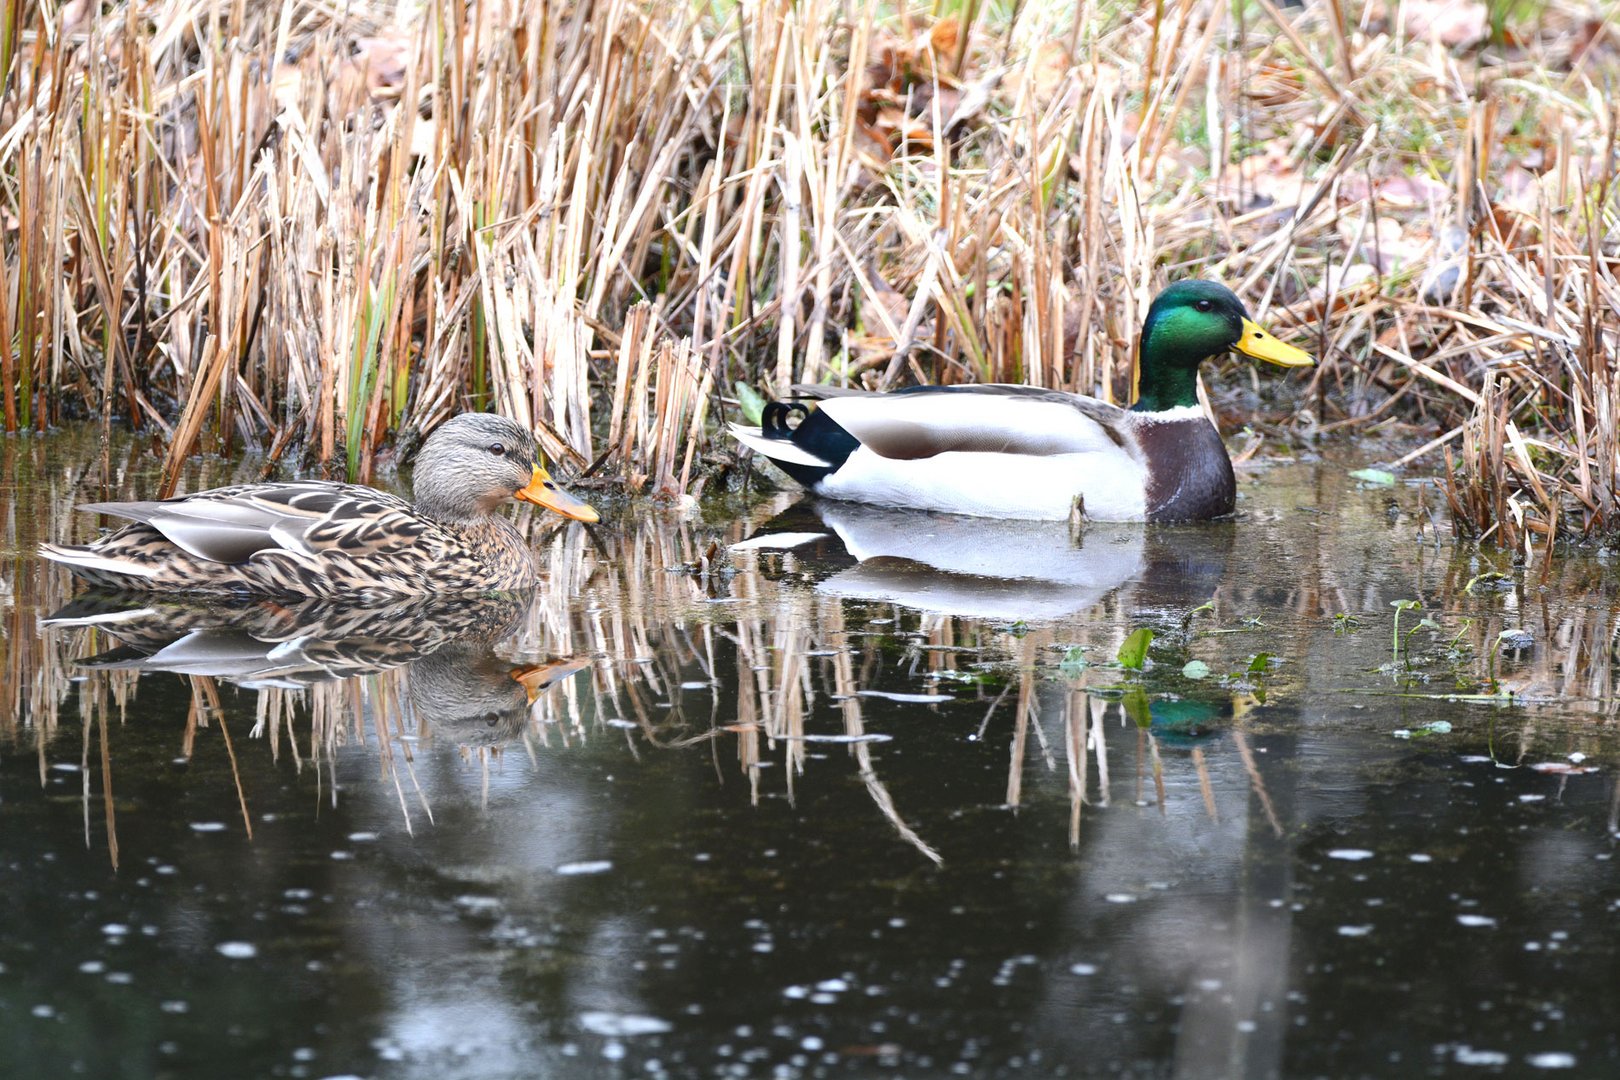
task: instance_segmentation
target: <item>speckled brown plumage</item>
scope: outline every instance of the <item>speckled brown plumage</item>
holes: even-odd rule
[[[501,502],[516,497],[582,520],[597,520],[594,511],[557,488],[536,463],[532,437],[511,421],[485,414],[464,414],[440,426],[423,445],[415,476],[416,504],[367,487],[316,481],[238,485],[158,502],[92,504],[84,508],[127,518],[135,522],[85,546],[43,545],[41,555],[67,564],[76,575],[94,584],[119,590],[344,598],[369,602],[420,595],[513,592],[532,588],[540,577],[535,556],[516,528],[496,511]]]

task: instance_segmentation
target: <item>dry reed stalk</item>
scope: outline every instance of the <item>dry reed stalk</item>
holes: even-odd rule
[[[1461,485],[1510,485],[1534,532],[1595,535],[1616,529],[1614,250],[1616,110],[1600,89],[1620,75],[1612,34],[1585,38],[1581,13],[1555,5],[1510,46],[1430,41],[1391,14],[1352,22],[1341,3],[1304,17],[1261,0],[1264,33],[1194,0],[1129,11],[969,5],[955,16],[772,0],[720,10],[635,0],[596,6],[432,3],[411,14],[368,2],[342,10],[162,3],[146,8],[0,7],[0,416],[9,432],[87,413],[158,426],[169,446],[168,484],[197,448],[269,447],[272,458],[367,478],[387,440],[465,408],[503,408],[531,424],[564,469],[614,463],[604,477],[673,494],[701,488],[716,396],[740,380],[779,392],[805,379],[884,387],[917,380],[1011,379],[1124,399],[1143,305],[1168,277],[1199,273],[1225,278],[1280,328],[1312,333],[1324,353],[1303,422],[1341,430],[1394,417],[1450,431],[1469,421],[1488,372],[1502,380],[1520,442],[1489,480],[1465,471]],[[1492,50],[1472,85],[1458,73]],[[1485,320],[1515,335],[1491,342]]]

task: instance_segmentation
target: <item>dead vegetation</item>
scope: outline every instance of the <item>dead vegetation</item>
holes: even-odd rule
[[[197,450],[260,449],[269,460],[366,478],[394,438],[464,408],[495,407],[533,425],[562,469],[666,495],[695,493],[730,452],[712,433],[740,383],[765,391],[819,379],[882,387],[913,381],[1015,380],[1120,397],[1144,304],[1166,279],[1195,273],[1228,281],[1279,332],[1310,341],[1322,362],[1297,406],[1262,408],[1255,424],[1298,432],[1381,431],[1416,447],[1401,463],[1441,473],[1460,529],[1518,548],[1537,535],[1591,536],[1616,530],[1620,229],[1614,91],[1620,68],[1613,4],[1313,3],[1304,9],[1185,0],[1147,5],[900,5],[767,2],[693,7],[643,0],[585,4],[433,1],[425,5],[15,3],[0,4],[0,411],[9,432],[91,415],[161,432],[170,487]],[[1251,419],[1255,396],[1236,391],[1215,401],[1228,423]]]

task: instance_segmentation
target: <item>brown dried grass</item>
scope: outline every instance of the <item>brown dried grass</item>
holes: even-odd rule
[[[1617,395],[1616,85],[1620,42],[1598,11],[1558,2],[1486,40],[1485,5],[1449,4],[1480,24],[1438,23],[1420,0],[1384,8],[1239,9],[1193,0],[1134,8],[968,5],[955,17],[902,5],[770,2],[706,8],[636,0],[588,5],[434,1],[403,22],[391,6],[161,2],[112,6],[7,2],[0,9],[0,412],[9,432],[91,414],[161,431],[169,486],[198,449],[244,449],[365,480],[388,442],[466,408],[497,408],[531,425],[562,468],[668,495],[692,492],[729,451],[709,440],[736,381],[779,392],[793,382],[1022,381],[1119,398],[1127,391],[1134,335],[1148,299],[1167,278],[1195,273],[1229,281],[1280,332],[1309,337],[1322,360],[1300,408],[1264,407],[1248,392],[1218,397],[1220,412],[1298,431],[1381,430],[1453,452],[1446,480],[1459,527],[1516,547],[1536,535],[1591,535],[1616,529]]]

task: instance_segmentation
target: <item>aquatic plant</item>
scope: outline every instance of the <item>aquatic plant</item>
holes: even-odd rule
[[[1417,601],[1409,599],[1391,601],[1391,606],[1394,610],[1394,623],[1392,635],[1392,646],[1391,663],[1399,661],[1400,648],[1402,641],[1400,630],[1401,614],[1406,611],[1418,611],[1422,609],[1422,605]]]

